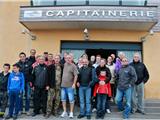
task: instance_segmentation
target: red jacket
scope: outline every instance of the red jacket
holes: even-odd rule
[[[107,94],[110,98],[112,96],[111,92],[111,88],[110,83],[105,84],[103,85],[99,85],[101,84],[97,83],[94,88],[94,91],[93,96],[95,97],[97,93],[100,94]],[[99,78],[99,81],[105,81],[106,79],[106,77],[104,76],[99,76],[98,80]]]

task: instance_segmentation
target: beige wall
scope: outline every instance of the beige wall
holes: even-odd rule
[[[83,30],[54,30],[46,31],[48,30],[42,31],[44,30],[38,31],[32,31],[37,37],[36,41],[32,41],[28,35],[25,35],[21,34],[21,30],[25,28],[19,23],[19,6],[22,5],[26,4],[27,5],[29,3],[15,2],[4,2],[0,4],[0,38],[0,67],[1,69],[3,63],[8,62],[12,64],[18,60],[18,53],[21,51],[28,53],[31,48],[35,48],[37,51],[39,55],[45,51],[47,51],[53,53],[59,53],[60,51],[60,40],[83,40]],[[160,82],[159,80],[160,78],[158,75],[160,72],[160,68],[157,64],[160,60],[159,48],[160,44],[160,33],[157,33],[153,36],[149,36],[144,44],[144,52],[143,50],[144,57],[144,61],[150,73],[150,79],[146,86],[145,90],[146,92],[145,94],[146,98],[150,98],[155,99],[157,98],[160,99],[160,93],[158,90]],[[100,41],[112,41],[133,42],[140,42],[140,38],[146,34],[146,32],[133,31],[111,30],[90,30],[89,28],[89,32],[90,38],[91,40]]]

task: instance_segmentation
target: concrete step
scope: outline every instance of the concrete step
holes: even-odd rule
[[[150,107],[160,107],[160,100],[145,100],[145,106]]]
[[[149,114],[151,114],[160,115],[160,100],[155,101],[151,100],[147,100],[146,102],[145,100],[145,108],[144,108],[146,113]],[[112,111],[114,112],[118,112],[117,105],[116,104],[111,102],[110,105]]]

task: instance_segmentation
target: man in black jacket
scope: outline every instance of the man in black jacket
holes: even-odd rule
[[[35,49],[31,49],[30,52],[30,56],[27,58],[30,63],[32,64],[36,62],[36,56],[35,58],[36,52],[36,50]]]
[[[149,74],[147,69],[145,65],[141,62],[140,61],[140,56],[137,52],[134,56],[133,61],[130,65],[134,67],[137,75],[137,82],[136,80],[134,87],[133,85],[132,98],[132,113],[136,112],[136,111],[140,113],[145,114],[144,109],[144,84],[148,81],[149,77]]]
[[[47,66],[45,64],[45,58],[44,56],[40,56],[39,59],[39,65],[34,68],[32,73],[33,75],[33,81],[32,81],[34,93],[34,110],[32,115],[33,117],[37,115],[37,113],[38,115],[41,108],[42,106],[42,111],[44,115],[44,118],[46,114],[47,100],[47,90],[49,89],[48,82],[48,73]]]
[[[0,117],[3,117],[7,106],[8,99],[7,95],[8,97],[7,93],[7,89],[8,79],[10,72],[9,74],[10,66],[9,64],[4,64],[3,66],[4,70],[1,74],[0,72]]]
[[[83,66],[79,69],[79,72],[77,85],[79,88],[79,93],[80,109],[80,113],[78,117],[79,119],[84,117],[87,116],[87,119],[91,119],[91,87],[89,86],[92,80],[92,67],[90,67],[88,66],[89,62],[88,59],[82,59]]]
[[[29,115],[30,103],[31,89],[30,85],[31,79],[32,73],[31,75],[32,71],[32,63],[28,61],[27,57],[26,59],[26,54],[23,52],[22,51],[19,55],[20,60],[16,63],[20,66],[20,73],[21,71],[24,75],[25,81],[25,111],[27,115]],[[21,114],[22,111],[23,113],[23,94],[22,92],[20,102],[20,106],[19,110],[20,108],[19,112],[20,110],[19,114]]]

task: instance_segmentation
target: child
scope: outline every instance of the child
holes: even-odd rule
[[[4,69],[2,73],[0,73],[0,117],[3,117],[7,106],[8,100],[7,90],[8,78],[10,73],[9,72],[10,68],[10,64],[7,64],[7,63],[3,65],[3,69]]]
[[[8,85],[9,101],[9,112],[6,118],[7,119],[11,119],[9,118],[13,117],[13,120],[16,120],[18,115],[19,109],[20,102],[19,104],[20,96],[20,95],[23,91],[24,93],[24,77],[23,73],[19,72],[20,66],[18,64],[14,64],[13,67],[13,71],[10,75],[8,81]],[[14,116],[13,114],[14,112]]]
[[[100,119],[98,118],[104,119],[105,113],[105,108],[106,104],[107,94],[109,94],[112,92],[108,89],[108,87],[109,89],[108,84],[105,83],[106,79],[107,79],[106,75],[106,71],[100,71],[100,73],[98,77],[99,81],[98,85],[97,83],[94,90],[94,93],[96,93],[97,99],[97,114],[96,119]]]

